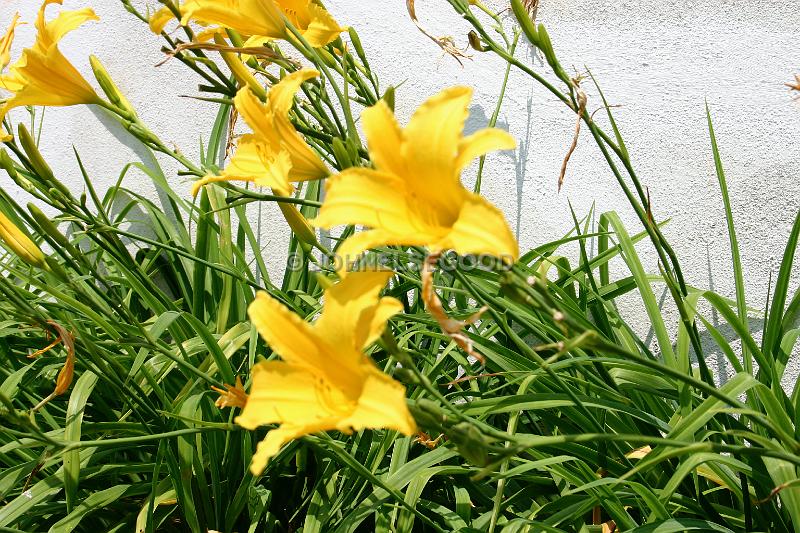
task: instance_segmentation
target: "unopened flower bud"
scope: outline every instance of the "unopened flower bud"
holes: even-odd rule
[[[460,454],[469,462],[474,465],[482,467],[487,465],[489,461],[488,444],[485,438],[477,428],[468,422],[463,422],[449,429],[446,433],[449,440],[455,444]]]
[[[27,192],[33,194],[36,190],[35,186],[29,180],[18,173],[16,169],[13,161],[6,151],[3,148],[0,152],[0,168],[4,169],[15,184]]]
[[[57,227],[50,218],[46,215],[33,203],[29,203],[27,207],[29,211],[41,230],[47,234],[59,246],[66,250],[74,259],[81,255],[80,251],[70,242],[64,234],[59,231]]]
[[[47,185],[51,186],[68,199],[71,195],[69,189],[59,181],[55,177],[52,171],[41,154],[33,138],[21,122],[18,127],[18,140],[24,151],[33,170]]]
[[[567,84],[571,83],[570,78],[557,59],[549,36],[543,24],[538,24],[537,33],[539,40],[538,46],[542,51],[548,63],[558,77]]]
[[[523,32],[530,43],[538,48],[540,46],[540,42],[536,26],[532,19],[522,0],[511,0],[511,5],[513,13]]]
[[[314,231],[305,217],[291,204],[283,201],[277,201],[278,205],[285,219],[299,241],[309,247],[317,246],[317,239]]]
[[[90,54],[90,64],[96,79],[102,90],[112,103],[128,118],[133,119],[136,115],[135,109],[127,99],[120,91],[102,64],[96,56]]]
[[[381,99],[383,100],[393,113],[395,110],[395,94],[396,90],[394,86],[390,86],[385,92]]]
[[[412,371],[406,368],[396,368],[393,374],[394,378],[403,383],[410,385],[419,385],[420,382],[416,374]]]
[[[420,408],[418,400],[416,405],[410,405],[409,408],[412,415],[418,427],[431,431],[440,431],[443,427],[444,421],[439,417],[433,415],[425,410]]]
[[[365,52],[359,36],[354,28],[350,27],[348,30],[349,37],[352,44],[357,54],[366,67],[368,65],[367,56]]]
[[[324,48],[319,48],[315,50],[322,60],[324,64],[330,68],[336,68],[338,64],[336,60],[333,55]]]
[[[332,142],[332,147],[334,156],[339,166],[339,170],[344,170],[353,166],[353,162],[345,145],[339,137],[335,137]]]
[[[17,226],[3,213],[0,210],[0,239],[19,257],[27,263],[33,266],[41,268],[46,268],[46,264],[45,257],[40,248]]]

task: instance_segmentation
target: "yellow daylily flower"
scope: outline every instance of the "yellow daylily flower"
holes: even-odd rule
[[[444,90],[427,101],[415,112],[406,129],[401,129],[389,107],[382,101],[364,111],[361,118],[374,168],[350,168],[327,180],[325,200],[317,218],[311,221],[316,226],[328,229],[338,225],[353,224],[372,228],[354,235],[341,244],[338,252],[346,265],[369,248],[387,245],[426,246],[434,253],[449,249],[461,254],[486,254],[514,262],[519,256],[518,244],[501,211],[481,196],[466,190],[460,182],[460,174],[472,160],[491,151],[514,148],[516,144],[512,135],[498,129],[484,129],[466,137],[462,133],[472,92],[468,87],[455,87]]]
[[[11,108],[29,105],[64,106],[80,104],[98,103],[100,99],[93,89],[77,70],[63,55],[57,47],[58,42],[69,32],[90,20],[100,20],[91,8],[61,12],[53,21],[45,22],[45,8],[52,3],[61,4],[63,0],[45,0],[40,8],[36,22],[37,36],[35,44],[30,48],[23,50],[21,58],[9,68],[8,74],[0,76],[0,88],[14,94],[0,107],[0,123]],[[0,133],[0,141],[9,140],[11,136]]]
[[[202,24],[215,25],[235,30],[247,38],[247,46],[275,39],[284,39],[290,37],[282,17],[286,17],[289,21],[313,47],[323,46],[334,40],[344,29],[339,26],[333,18],[320,4],[313,0],[186,0],[180,9],[183,16],[181,23],[185,25],[191,20],[196,20]]]
[[[260,292],[248,310],[252,323],[282,360],[257,363],[253,368],[251,391],[241,414],[235,422],[249,430],[267,424],[281,424],[278,428],[270,431],[258,447],[251,464],[251,470],[255,476],[261,473],[269,460],[288,442],[302,436],[329,430],[336,430],[347,433],[367,428],[388,428],[410,436],[416,432],[416,425],[407,407],[404,386],[381,371],[363,350],[380,336],[389,318],[403,309],[399,300],[388,297],[380,298],[379,293],[393,274],[383,271],[353,273],[343,281],[326,290],[321,316],[312,326],[265,292]]]
[[[211,182],[237,180],[248,181],[260,186],[271,187],[277,194],[288,195],[294,190],[290,182],[320,179],[329,175],[329,171],[318,155],[309,147],[290,121],[289,116],[295,94],[304,82],[319,75],[315,70],[303,69],[286,76],[268,91],[266,103],[262,103],[249,87],[243,87],[233,100],[236,108],[254,133],[242,136],[228,165],[219,176],[208,176],[192,184],[194,196],[203,185]]]
[[[12,19],[11,23],[5,35],[0,40],[0,72],[10,63],[10,51],[13,41],[16,28],[20,23],[19,20],[20,16],[17,11]]]

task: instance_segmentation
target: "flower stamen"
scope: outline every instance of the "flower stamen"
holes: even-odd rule
[[[225,384],[223,389],[213,386],[210,388],[221,396],[215,401],[215,405],[220,409],[230,407],[244,408],[248,400],[248,396],[244,389],[241,379],[238,375],[234,385]]]

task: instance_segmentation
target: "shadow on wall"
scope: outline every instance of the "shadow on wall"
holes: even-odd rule
[[[88,107],[96,118],[117,141],[131,150],[142,164],[149,172],[161,177],[166,183],[166,178],[160,165],[152,151],[139,140],[122,127],[118,121],[108,116],[107,112],[98,106],[90,105]],[[166,215],[173,222],[178,220],[166,191],[159,187],[155,187],[155,191],[158,197],[159,204]],[[151,230],[144,224],[136,230],[145,231],[142,235],[154,236]],[[114,205],[111,212],[117,215],[122,206]],[[147,218],[142,212],[143,220]]]
[[[515,237],[519,239],[520,233],[524,183],[527,171],[526,166],[528,153],[530,145],[533,99],[531,94],[527,100],[525,121],[526,129],[524,137],[518,140],[518,150],[512,154],[507,152],[498,152],[503,156],[511,157],[515,168],[516,197]],[[487,113],[483,106],[475,104],[470,107],[469,114],[464,130],[464,136],[469,135],[489,125],[491,115]],[[495,127],[509,132],[509,122],[499,117]]]

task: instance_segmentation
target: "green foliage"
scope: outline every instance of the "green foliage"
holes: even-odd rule
[[[407,384],[410,408],[425,434],[413,439],[387,431],[317,434],[289,444],[257,478],[247,468],[264,430],[249,433],[235,425],[236,409],[218,409],[212,389],[245,378],[256,359],[274,357],[247,320],[246,309],[256,290],[266,290],[308,320],[319,311],[323,286],[332,275],[323,246],[312,253],[292,236],[289,243],[290,260],[281,279],[267,271],[254,210],[257,202],[287,201],[311,218],[320,204],[321,186],[313,182],[289,199],[231,185],[205,187],[193,204],[171,188],[157,164],[132,163],[123,170],[116,185],[101,195],[84,172],[86,192],[77,197],[50,170],[27,131],[6,146],[0,161],[15,183],[39,202],[26,209],[0,190],[1,207],[27,228],[48,256],[48,268],[34,268],[7,251],[0,266],[0,531],[226,531],[483,531],[590,532],[613,520],[619,531],[800,531],[799,441],[800,390],[785,392],[780,385],[799,334],[800,292],[789,294],[800,216],[794,225],[775,284],[761,345],[751,335],[749,320],[759,317],[748,306],[724,173],[709,114],[709,131],[729,229],[737,291],[734,300],[686,284],[678,260],[649,211],[647,198],[609,108],[610,136],[587,112],[581,117],[638,216],[643,230],[632,235],[616,213],[602,213],[596,228],[576,215],[572,229],[561,239],[530,249],[512,269],[457,267],[456,257],[446,255],[434,281],[451,316],[465,318],[485,305],[489,310],[467,333],[486,364],[468,359],[421,305],[419,268],[399,269],[387,292],[406,306],[370,354],[382,368]],[[294,124],[334,169],[365,162],[349,102],[370,106],[379,98],[402,99],[401,87],[382,92],[354,30],[349,31],[356,56],[337,42],[319,51],[305,49],[309,59],[326,67],[324,80],[307,84],[293,114]],[[124,124],[152,150],[177,159],[189,176],[216,170],[226,144],[234,84],[200,49],[175,55],[199,75],[220,111],[197,164],[166,147],[129,112]],[[564,75],[546,32],[527,23],[524,34],[543,50],[561,89],[512,55],[520,35],[508,36],[497,14],[490,34],[465,0],[448,0],[478,34],[485,48],[544,85],[574,111],[578,84]],[[34,360],[27,357],[60,339],[58,325],[74,337],[77,368],[70,391],[33,410],[49,394],[68,353],[67,342],[57,342]],[[614,302],[621,297],[639,298],[655,334],[657,353],[629,326]],[[698,329],[706,331],[737,373],[725,382],[711,375]],[[655,297],[653,286],[666,287],[680,315],[676,338]],[[163,206],[124,187],[132,174],[148,176]],[[417,268],[424,259],[424,250],[395,248],[375,251]],[[644,245],[659,258],[660,273],[647,273],[640,258]],[[714,326],[697,305],[702,298],[719,314],[723,326]],[[609,262],[624,264],[627,274],[611,279]],[[731,327],[742,347],[724,335],[720,327]],[[277,65],[291,71],[294,63],[278,55]],[[269,80],[276,74],[253,62]],[[522,2],[513,1],[516,15],[523,16]]]

